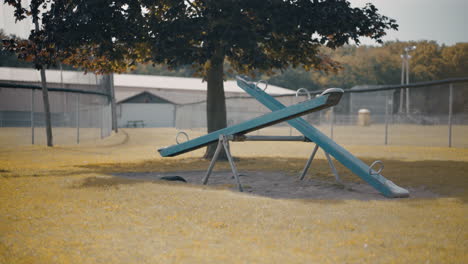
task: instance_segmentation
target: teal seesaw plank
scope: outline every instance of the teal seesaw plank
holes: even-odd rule
[[[395,184],[381,175],[371,170],[370,167],[335,142],[324,134],[301,118],[288,120],[288,123],[299,131],[311,141],[314,142],[341,163],[377,190],[387,197],[394,198],[409,197],[409,191],[400,187]],[[260,89],[253,83],[241,77],[237,77],[237,82],[238,86],[255,98],[264,105],[273,111],[277,111],[286,107],[274,98]]]
[[[341,98],[343,92],[334,92],[308,101],[280,109],[248,121],[222,129],[216,131],[200,137],[187,141],[183,143],[164,148],[158,150],[162,157],[174,156],[197,149],[218,141],[220,135],[227,135],[244,134],[294,118],[312,112],[336,105]]]

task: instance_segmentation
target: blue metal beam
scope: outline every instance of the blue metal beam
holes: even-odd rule
[[[337,160],[377,190],[387,197],[395,198],[402,197],[409,197],[409,191],[398,186],[391,181],[379,174],[374,174],[370,169],[370,167],[335,142],[324,134],[301,118],[296,118],[288,121],[289,124],[295,128],[310,140],[318,145]],[[273,111],[277,111],[286,107],[274,98],[260,89],[253,83],[240,77],[237,77],[237,82],[238,86],[255,98],[261,103]]]
[[[158,150],[163,157],[174,156],[197,149],[218,141],[220,135],[229,135],[244,134],[291,119],[295,118],[302,115],[336,105],[341,98],[343,91],[339,92],[335,92],[321,96],[311,100],[291,106],[280,109],[248,121],[222,129],[194,139],[185,142],[180,144],[164,148]]]

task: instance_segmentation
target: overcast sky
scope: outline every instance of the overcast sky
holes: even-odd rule
[[[386,16],[396,19],[399,26],[399,31],[389,31],[384,40],[397,40],[405,41],[412,40],[435,40],[440,44],[452,45],[458,42],[468,42],[468,0],[350,0],[352,7],[363,7],[367,3],[372,3],[378,8],[380,13]],[[364,39],[362,43],[369,44],[374,44],[374,42],[368,39]]]
[[[349,0],[354,7],[363,7],[366,3],[371,2],[379,9],[380,13],[389,17],[396,19],[400,27],[398,31],[390,31],[384,40],[399,40],[403,41],[412,40],[435,40],[440,44],[452,45],[458,42],[468,42],[468,0]],[[30,24],[15,25],[12,13],[13,9],[0,4],[0,27],[8,34],[15,34],[24,37],[26,37],[30,29]],[[368,44],[374,44],[376,43],[368,39],[363,39],[361,43]]]

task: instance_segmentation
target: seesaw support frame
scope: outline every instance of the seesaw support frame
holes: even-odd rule
[[[243,188],[241,184],[239,174],[233,158],[230,151],[230,146],[229,141],[237,142],[250,141],[294,141],[311,142],[306,137],[302,136],[257,136],[235,135],[225,135],[223,134],[219,136],[218,144],[212,159],[209,166],[206,174],[202,180],[202,184],[206,185],[221,152],[221,149],[224,148],[227,157],[239,191],[243,193]],[[306,164],[300,176],[300,180],[303,180],[309,169],[319,147],[316,143],[313,151]],[[326,157],[331,170],[335,177],[335,181],[339,184],[345,186],[341,180],[334,164],[329,154],[324,151]]]

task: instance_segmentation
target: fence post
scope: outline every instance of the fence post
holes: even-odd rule
[[[452,123],[453,105],[453,85],[451,82],[449,85],[449,107],[448,126],[448,147],[451,148],[452,146]]]
[[[385,137],[384,144],[387,145],[388,143],[388,116],[389,108],[388,110],[390,100],[389,99],[388,92],[386,92],[385,99]]]
[[[101,138],[102,140],[104,137],[103,131],[104,129],[104,118],[103,114],[104,116],[103,106],[101,105],[102,106],[98,107],[100,114],[100,126],[101,130],[100,128],[101,134],[100,132]]]
[[[79,108],[80,100],[80,94],[77,94],[76,107],[76,120],[77,136],[76,134],[77,144],[81,143],[80,142],[80,106]]]
[[[35,143],[35,133],[34,114],[34,110],[35,106],[34,101],[34,89],[31,89],[31,141],[33,146]]]
[[[173,120],[173,127],[176,128],[177,128],[177,113],[178,105],[174,105]],[[121,110],[120,108],[120,112],[121,114]],[[121,107],[121,106],[122,105],[118,106]]]
[[[295,98],[297,98],[297,96],[295,97],[291,97],[291,104],[289,105],[292,105],[298,102],[297,101]],[[288,125],[289,129],[289,136],[292,136],[292,126],[286,123]]]
[[[334,107],[331,107],[330,122],[330,138],[333,139],[334,137],[334,122],[335,116],[334,111]]]
[[[397,111],[401,114],[403,113],[404,97],[404,88],[400,88],[400,94],[399,111]],[[401,77],[401,85],[404,85],[405,83],[405,61],[403,55],[401,55],[402,60]]]

